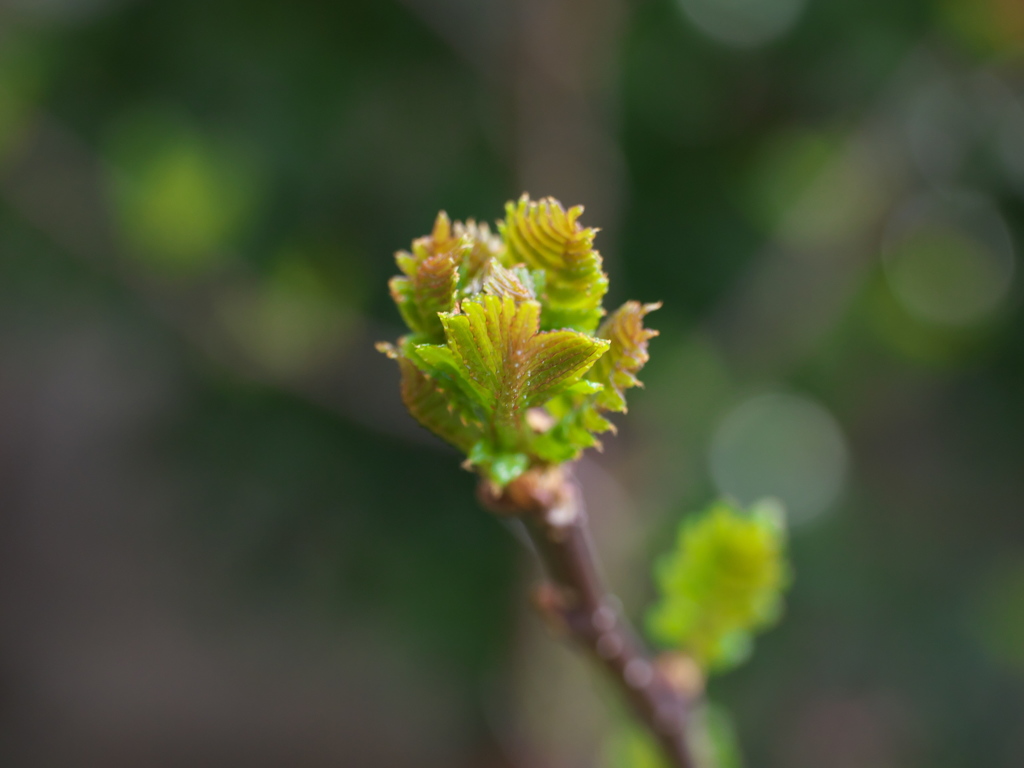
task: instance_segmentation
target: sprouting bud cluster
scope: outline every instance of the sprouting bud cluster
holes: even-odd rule
[[[628,302],[607,317],[601,302],[609,286],[600,255],[592,245],[597,230],[580,226],[581,205],[567,210],[553,198],[531,201],[526,195],[508,205],[495,235],[486,224],[451,222],[443,211],[437,216],[432,233],[413,242],[411,252],[400,251],[395,257],[401,272],[388,286],[410,333],[393,344],[380,344],[378,348],[399,362],[403,402],[421,424],[467,454],[467,464],[501,487],[531,467],[573,460],[587,447],[599,445],[596,434],[614,428],[602,413],[626,411],[625,390],[641,384],[636,375],[648,359],[647,342],[657,332],[643,327],[644,316],[661,305]]]
[[[707,672],[723,671],[744,661],[751,651],[753,634],[773,624],[782,612],[782,594],[790,580],[785,554],[786,538],[782,507],[773,502],[762,502],[746,513],[727,501],[719,501],[701,514],[684,520],[680,527],[675,549],[656,565],[655,574],[661,597],[649,613],[647,625],[650,635],[662,644],[685,651]]]

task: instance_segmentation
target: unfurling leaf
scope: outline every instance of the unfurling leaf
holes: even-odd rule
[[[545,273],[543,328],[567,327],[589,333],[594,331],[604,313],[601,304],[608,287],[608,278],[602,270],[602,259],[592,245],[597,229],[580,227],[577,220],[583,212],[583,206],[576,206],[566,211],[556,199],[548,198],[533,202],[524,194],[517,203],[506,204],[506,219],[498,225],[508,249],[507,260],[511,263],[524,263],[530,270],[541,270]]]
[[[533,280],[528,271],[523,267],[518,267],[512,270],[504,268],[496,259],[488,264],[481,284],[482,292],[490,295],[507,296],[520,301],[537,299]]]
[[[403,252],[396,253],[396,260],[404,275],[392,278],[388,285],[392,296],[408,326],[425,341],[440,341],[443,333],[437,313],[450,311],[455,304],[458,279],[458,265],[472,249],[472,245],[466,237],[453,236],[449,219],[442,211],[436,219],[432,234],[414,241],[411,253]]]
[[[455,411],[451,395],[438,381],[416,369],[415,365],[407,359],[400,358],[399,363],[402,375],[401,392],[403,402],[418,422],[461,450],[468,452],[481,436],[481,427]]]
[[[785,537],[780,506],[772,502],[762,502],[747,514],[724,500],[715,504],[701,515],[683,522],[679,531],[676,548],[658,564],[655,575],[661,598],[648,615],[648,627],[653,638],[666,646],[678,648],[689,654],[707,671],[720,671],[741,663],[749,655],[753,633],[774,623],[781,611],[781,595],[790,580],[784,554]]]
[[[649,359],[648,340],[658,335],[658,331],[644,327],[643,320],[646,315],[661,307],[660,303],[642,304],[633,300],[623,305],[604,321],[596,334],[610,341],[610,349],[588,374],[588,379],[603,384],[603,389],[596,398],[595,405],[602,410],[621,412],[626,412],[625,389],[643,385],[636,375]]]
[[[600,448],[601,444],[595,435],[608,431],[614,431],[614,425],[601,414],[608,412],[626,412],[625,389],[642,385],[636,375],[648,359],[647,342],[659,332],[644,327],[643,320],[646,314],[659,308],[661,304],[641,304],[637,302],[627,302],[603,322],[596,335],[609,341],[609,349],[594,365],[586,375],[586,384],[591,385],[589,390],[577,385],[548,404],[547,409],[555,419],[555,425],[538,443],[538,452],[550,461],[564,461],[577,458],[582,449],[593,446]]]
[[[459,267],[459,295],[469,295],[480,291],[473,289],[472,284],[484,267],[500,258],[505,249],[500,237],[492,233],[488,224],[484,222],[478,223],[471,219],[464,223],[456,221],[453,226],[454,235],[466,245]]]

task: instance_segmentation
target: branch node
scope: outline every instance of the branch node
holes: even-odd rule
[[[609,605],[606,604],[601,606],[593,612],[591,619],[594,629],[604,634],[614,628],[617,623],[617,613],[615,609]]]
[[[624,678],[628,686],[638,690],[646,688],[654,678],[654,669],[650,662],[643,658],[638,657],[632,659],[627,663],[623,672]]]
[[[697,698],[703,694],[706,682],[704,672],[694,659],[688,655],[677,652],[667,652],[659,655],[655,661],[656,668],[672,689],[690,699]]]
[[[552,537],[559,538],[562,534],[562,530],[571,526],[576,519],[579,513],[577,504],[570,502],[563,503],[558,506],[554,507],[547,512],[545,519],[551,530]]]
[[[533,604],[550,630],[556,635],[562,637],[567,637],[571,635],[571,629],[566,617],[570,601],[564,589],[546,581],[535,588],[533,594]]]

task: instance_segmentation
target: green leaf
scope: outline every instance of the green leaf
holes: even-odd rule
[[[531,340],[531,363],[527,405],[542,404],[558,393],[576,385],[580,379],[610,347],[607,341],[590,337],[574,331],[564,330],[540,333]]]
[[[491,408],[492,404],[487,397],[485,392],[468,376],[461,362],[449,346],[426,344],[405,344],[404,349],[405,356],[427,375],[449,382],[454,389],[462,393],[465,399],[485,409]]]
[[[460,363],[479,401],[494,413],[498,422],[511,421],[527,408],[544,402],[577,382],[609,346],[609,342],[572,331],[557,331],[538,333],[540,304],[531,300],[518,303],[510,296],[480,296],[463,302],[463,314],[442,314],[441,319],[449,347]]]
[[[545,329],[569,328],[589,333],[593,332],[604,313],[601,304],[608,287],[607,275],[603,272],[601,255],[592,246],[597,230],[580,226],[577,221],[584,209],[580,205],[566,211],[556,199],[548,198],[534,202],[524,195],[516,202],[506,204],[506,219],[498,225],[507,246],[506,261],[513,264],[523,263],[531,269],[542,271],[545,275],[543,296],[544,310],[542,325]]]
[[[507,453],[495,453],[492,446],[488,440],[482,440],[473,445],[467,456],[467,461],[470,465],[479,467],[500,486],[505,486],[528,468],[530,461],[526,454],[517,452]]]
[[[720,671],[737,665],[749,656],[753,632],[765,628],[776,621],[781,611],[781,596],[789,581],[789,572],[785,557],[785,535],[781,522],[781,509],[775,504],[761,503],[748,514],[722,500],[702,514],[684,521],[679,530],[676,548],[657,564],[656,579],[661,598],[648,615],[647,627],[652,637],[661,644],[678,648],[689,654],[708,671]]]
[[[540,307],[537,302],[529,301],[518,304],[510,297],[485,296],[464,301],[462,314],[443,314],[441,318],[448,345],[464,370],[482,404],[493,412],[499,409],[505,414],[515,414],[522,405],[523,397],[527,384],[528,362],[525,358],[529,340],[537,331]]]
[[[585,379],[582,379],[566,389],[566,393],[574,395],[589,395],[594,394],[603,390],[603,385],[599,383]]]

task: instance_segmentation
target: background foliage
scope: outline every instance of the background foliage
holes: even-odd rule
[[[794,577],[784,622],[758,640],[756,661],[714,680],[711,695],[732,710],[748,765],[804,768],[1020,766],[1024,752],[1024,483],[1024,327],[1019,270],[1024,231],[1024,10],[1005,0],[535,0],[246,3],[229,0],[20,0],[0,7],[0,610],[0,761],[13,765],[564,766],[595,760],[611,697],[566,650],[552,646],[524,604],[527,567],[514,538],[474,505],[472,476],[402,412],[395,369],[371,344],[399,336],[400,322],[385,288],[395,251],[429,230],[435,213],[491,219],[523,190],[584,205],[612,282],[607,303],[665,301],[650,323],[662,331],[618,435],[580,467],[611,580],[637,618],[655,593],[647,563],[671,547],[680,518],[722,491],[747,504],[767,493],[787,503]]]

